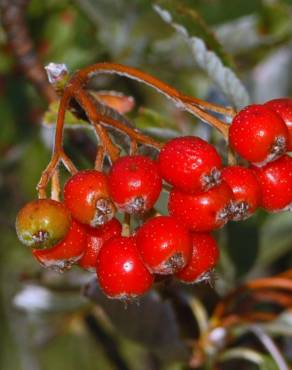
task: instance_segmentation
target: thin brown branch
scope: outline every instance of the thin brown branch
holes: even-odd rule
[[[33,45],[25,20],[25,11],[29,0],[17,0],[13,1],[9,0],[0,0],[0,8],[1,20],[7,36],[7,39],[16,58],[19,65],[27,78],[32,82],[44,99],[50,102],[54,101],[57,97],[55,92],[48,82],[46,74]]]
[[[155,148],[159,149],[164,145],[158,142],[150,137],[149,137],[130,127],[126,126],[121,122],[110,117],[104,116],[99,113],[96,109],[93,101],[89,97],[85,91],[79,90],[73,95],[86,112],[91,122],[95,124],[105,124],[115,128],[128,135],[132,139],[144,144],[155,147]],[[109,143],[105,140],[104,144],[108,153],[108,149]],[[101,137],[99,138],[103,141]]]

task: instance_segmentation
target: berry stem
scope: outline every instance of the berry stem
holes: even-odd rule
[[[233,291],[222,300],[218,304],[215,309],[213,315],[215,322],[219,320],[224,316],[234,299],[238,297],[241,293],[247,290],[259,290],[264,289],[277,290],[292,291],[292,279],[291,275],[285,276],[280,275],[275,277],[267,278],[256,279],[246,283]]]
[[[227,116],[232,117],[234,117],[237,113],[235,109],[231,107],[226,107],[212,103],[195,98],[190,96],[184,95],[182,95],[181,98],[183,102],[188,104],[195,105],[201,108],[217,113]]]
[[[130,155],[135,155],[137,152],[138,148],[138,144],[136,140],[131,140],[130,149]]]
[[[237,163],[235,152],[232,150],[230,146],[228,146],[227,159],[229,167],[230,166],[235,166]]]
[[[85,90],[79,90],[74,93],[74,96],[78,102],[84,109],[89,120],[95,128],[95,131],[100,140],[103,147],[104,147],[105,151],[109,156],[113,163],[119,156],[120,150],[112,141],[110,137],[105,128],[100,125],[102,115],[101,115],[96,111],[96,107],[93,101],[90,96]]]
[[[102,171],[103,163],[105,154],[105,150],[104,147],[99,145],[97,149],[97,153],[95,161],[95,167],[94,165],[95,170]]]
[[[89,79],[101,73],[117,74],[143,82],[158,90],[167,96],[171,99],[179,103],[187,103],[194,104],[200,107],[229,116],[233,116],[235,113],[234,109],[230,108],[231,107],[226,108],[222,106],[215,104],[207,102],[203,100],[185,95],[179,92],[179,91],[158,79],[151,75],[147,73],[141,71],[135,68],[114,63],[97,63],[81,70],[77,72],[83,87],[87,83]]]
[[[122,230],[122,236],[128,237],[130,236],[131,228],[131,215],[129,213],[125,213],[124,216],[124,218]]]
[[[211,126],[215,128],[222,134],[227,142],[228,138],[229,124],[226,123],[206,112],[197,106],[192,105],[186,102],[185,106],[187,111],[191,113],[206,123],[210,124]]]
[[[79,103],[85,110],[91,122],[95,123],[95,127],[101,132],[96,126],[100,126],[100,123],[106,124],[119,130],[126,134],[132,139],[144,144],[152,146],[159,149],[164,145],[134,129],[124,125],[123,123],[110,117],[105,116],[96,111],[96,108],[93,102],[89,99],[87,94],[83,91],[80,90],[76,92],[75,91],[74,96]],[[105,136],[101,137],[99,132],[100,139],[105,146],[107,152],[112,154],[112,158],[115,160],[119,156],[115,153],[112,153],[112,148],[104,137]],[[110,149],[107,148],[110,147]]]
[[[77,173],[77,169],[73,163],[67,156],[63,151],[62,148],[57,150],[54,150],[53,155],[47,167],[43,172],[37,186],[38,195],[39,199],[42,199],[47,197],[46,192],[46,187],[49,181],[52,177],[57,167],[60,162],[61,161],[70,173],[73,174]]]
[[[59,169],[57,166],[52,176],[51,189],[51,199],[54,200],[59,201],[60,199],[61,189],[60,184],[59,173]]]

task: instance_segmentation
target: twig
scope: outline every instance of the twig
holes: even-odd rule
[[[84,319],[86,325],[88,329],[98,344],[101,344],[108,359],[113,365],[117,370],[129,370],[129,368],[119,351],[117,344],[115,342],[101,326],[96,319],[93,314],[87,314]]]
[[[8,41],[16,58],[18,63],[26,76],[33,84],[44,98],[50,102],[56,100],[57,96],[54,90],[47,81],[47,77],[43,67],[40,62],[36,52],[35,51],[24,17],[25,10],[29,1],[27,0],[17,0],[13,1],[9,0],[1,0],[0,3],[1,17],[2,23],[6,32]]]
[[[260,326],[256,325],[250,325],[248,329],[254,334],[266,349],[271,356],[274,360],[280,370],[289,370],[289,367],[286,362],[284,358],[276,345],[273,340]]]
[[[88,99],[88,94],[81,89],[74,94],[76,99],[82,106],[86,112],[90,120],[93,124],[98,125],[103,123],[110,126],[115,128],[123,132],[128,135],[131,139],[147,145],[152,146],[159,149],[164,145],[134,129],[124,125],[123,123],[110,117],[104,116],[99,113],[96,109],[94,103]],[[104,143],[105,148],[110,145],[108,144],[106,139]],[[99,138],[103,141],[101,137]],[[112,149],[109,150],[112,151]]]
[[[60,200],[60,196],[61,192],[59,174],[59,170],[57,166],[52,177],[51,190],[51,199],[58,201]]]

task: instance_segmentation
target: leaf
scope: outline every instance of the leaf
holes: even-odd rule
[[[241,17],[257,13],[260,11],[263,4],[261,0],[245,0],[244,2],[241,0],[232,0],[234,1],[226,0],[207,1],[205,0],[196,0],[196,7],[200,12],[204,18],[208,23],[213,25],[225,23],[232,20],[235,20]],[[192,0],[188,0],[189,5],[195,2]]]
[[[254,217],[243,222],[231,222],[227,224],[228,246],[227,248],[229,256],[236,268],[236,273],[237,277],[240,277],[248,272],[254,264],[256,260],[259,248],[259,237],[258,226],[256,222],[255,215]]]
[[[260,247],[258,259],[258,263],[261,268],[266,266],[273,262],[287,253],[292,250],[292,220],[291,213],[287,212],[272,214],[268,217],[266,222],[262,226],[260,230]]]
[[[163,301],[157,293],[153,291],[143,296],[136,302],[129,302],[125,308],[125,303],[119,300],[108,299],[101,291],[95,279],[85,287],[84,292],[85,296],[89,298],[97,304],[101,305],[113,324],[120,334],[139,343],[155,353],[162,359],[173,360],[186,359],[187,351],[179,335],[179,330],[174,311],[171,305],[168,301]]]
[[[129,96],[127,96],[119,92],[115,91],[108,91],[102,90],[104,91],[91,91],[91,95],[94,95],[97,100],[120,113],[120,114],[124,114],[129,112],[132,111],[135,105],[135,101],[133,97]]]
[[[235,67],[231,56],[226,53],[212,31],[196,9],[192,6],[193,7],[188,6],[186,0],[181,1],[175,0],[157,0],[156,3],[164,9],[168,11],[172,14],[173,22],[183,26],[188,34],[191,35],[196,36],[201,39],[206,43],[207,49],[215,52],[222,61],[224,65],[231,67]]]
[[[209,77],[219,86],[234,106],[239,109],[245,106],[249,103],[249,96],[245,87],[230,67],[231,64],[226,57],[219,46],[219,42],[207,32],[203,22],[195,10],[186,6],[185,0],[181,1],[158,0],[154,8],[164,21],[172,26],[179,33],[183,36],[191,49],[194,58],[199,67],[206,72]]]
[[[278,367],[272,357],[263,354],[252,349],[247,348],[243,347],[235,347],[237,348],[232,348],[225,351],[220,355],[219,360],[221,362],[229,361],[233,360],[243,360],[252,363],[256,364],[260,370],[278,370]]]
[[[148,108],[143,107],[139,109],[137,117],[135,119],[135,123],[138,128],[145,129],[156,127],[157,128],[170,128],[177,129],[177,127],[176,123],[167,117],[166,117],[162,114],[158,112]]]
[[[59,104],[59,100],[51,103],[50,104],[42,119],[42,124],[46,126],[54,126],[56,123],[58,114]],[[90,125],[86,121],[79,119],[74,115],[70,112],[68,111],[66,112],[65,121],[65,127],[68,128],[83,128],[85,127],[90,128]]]

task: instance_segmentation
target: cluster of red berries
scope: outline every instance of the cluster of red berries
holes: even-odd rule
[[[33,248],[33,255],[43,266],[65,269],[76,263],[83,268],[96,271],[100,286],[107,296],[114,298],[128,298],[141,295],[150,289],[157,275],[173,275],[182,282],[191,283],[198,281],[214,267],[219,257],[218,247],[210,232],[223,226],[230,220],[237,221],[245,219],[252,215],[259,206],[271,212],[289,208],[292,203],[292,159],[284,153],[292,149],[292,99],[277,99],[262,105],[250,105],[236,115],[230,127],[229,138],[231,147],[244,159],[252,163],[246,167],[238,166],[223,167],[220,156],[212,145],[197,137],[179,137],[167,142],[161,150],[156,161],[141,155],[125,156],[118,159],[107,174],[96,170],[81,171],[71,177],[64,186],[64,198],[63,203],[47,199],[41,199],[28,203],[17,215],[16,228],[20,241]],[[168,202],[169,216],[146,217],[148,212],[153,208],[161,192],[163,180],[172,186]],[[130,235],[124,235],[121,223],[114,217],[117,211],[137,216],[139,220],[147,220]]]

